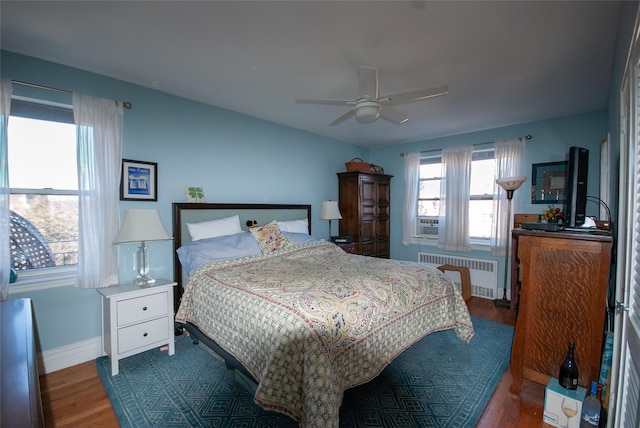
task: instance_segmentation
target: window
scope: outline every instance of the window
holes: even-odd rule
[[[469,221],[470,233],[470,238],[474,240],[489,241],[491,233],[493,206],[494,172],[495,166],[493,149],[474,150],[472,159],[469,210],[471,214]],[[431,237],[436,238],[438,234],[438,223],[442,166],[440,154],[431,153],[423,155],[420,165],[418,193],[417,222],[417,235],[423,237]]]
[[[77,264],[78,236],[78,184],[76,160],[76,128],[73,122],[72,107],[43,104],[21,100],[12,100],[11,113],[8,124],[8,157],[10,196],[9,203],[11,218],[11,266],[17,271],[32,271],[45,268],[55,268]]]

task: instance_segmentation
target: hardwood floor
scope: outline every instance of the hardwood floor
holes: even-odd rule
[[[552,427],[542,422],[544,401],[545,387],[525,379],[519,396],[511,394],[509,390],[512,380],[510,365],[508,365],[506,370],[476,426],[478,428],[512,428],[516,427],[527,428]],[[471,315],[515,326],[516,312],[504,309],[496,308],[492,300],[472,297],[468,304]]]
[[[118,422],[97,372],[94,360],[52,373],[40,377],[45,423],[47,427],[118,427]],[[526,428],[551,427],[542,422],[544,395],[544,386],[525,380],[520,397],[510,393],[511,373],[508,366],[476,427],[485,428],[504,428],[517,427]],[[471,314],[478,317],[508,324],[515,325],[515,313],[508,310],[495,308],[491,300],[472,297],[468,304]]]

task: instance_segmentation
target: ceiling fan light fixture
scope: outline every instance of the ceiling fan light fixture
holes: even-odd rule
[[[296,99],[296,103],[309,104],[334,105],[348,105],[350,109],[331,122],[328,126],[335,126],[355,116],[356,120],[360,123],[372,123],[381,117],[391,122],[399,125],[407,122],[408,118],[398,110],[393,109],[394,105],[404,104],[448,94],[448,85],[443,86],[395,93],[384,96],[379,96],[378,87],[378,76],[376,67],[361,66],[358,75],[358,88],[355,99]]]
[[[358,122],[363,123],[368,123],[373,122],[379,118],[380,114],[380,107],[377,102],[369,101],[359,102],[356,108],[356,118]]]

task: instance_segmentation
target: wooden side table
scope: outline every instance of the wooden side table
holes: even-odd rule
[[[464,300],[467,301],[471,298],[472,292],[472,285],[470,276],[470,272],[468,267],[445,264],[437,267],[437,269],[444,273],[447,271],[454,271],[459,273],[461,281],[461,294]]]
[[[511,368],[513,379],[509,392],[518,395],[524,378],[546,386],[550,378],[559,376],[559,368],[566,355],[567,346],[570,341],[575,342],[575,356],[579,372],[579,386],[587,387],[592,380],[597,380],[599,375],[611,260],[613,237],[584,233],[550,232],[515,229],[514,234],[518,239],[517,252],[522,276],[517,320],[512,347]]]
[[[173,355],[175,351],[174,336],[173,289],[175,282],[162,279],[158,279],[154,284],[144,288],[135,283],[116,285],[96,290],[102,295],[102,353],[109,355],[111,362],[112,375],[117,375],[119,371],[118,360],[164,345],[168,345],[169,355]]]

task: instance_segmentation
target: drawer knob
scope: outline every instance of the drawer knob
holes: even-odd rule
[[[147,306],[145,306],[144,308],[143,306],[143,311],[146,311],[147,310]]]
[[[147,337],[148,335],[149,334],[145,332],[143,335],[143,337]]]

